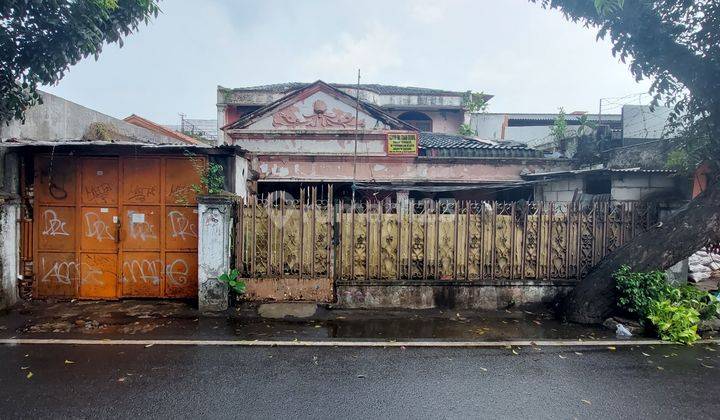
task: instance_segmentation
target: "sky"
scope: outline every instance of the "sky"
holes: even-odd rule
[[[235,87],[295,81],[308,82],[320,79],[327,82],[354,83],[360,68],[361,82],[465,91],[472,90],[493,95],[488,112],[555,112],[562,106],[567,112],[580,111],[597,112],[601,98],[606,98],[603,113],[620,112],[617,103],[643,101],[636,94],[648,91],[649,82],[636,83],[627,66],[612,56],[610,41],[596,40],[597,31],[565,20],[558,11],[549,11],[525,0],[322,0],[165,0],[160,3],[162,14],[127,38],[123,48],[108,44],[96,62],[91,56],[75,65],[57,85],[44,87],[46,91],[121,119],[133,113],[163,124],[178,124],[181,112],[189,118],[216,118],[216,86]]]

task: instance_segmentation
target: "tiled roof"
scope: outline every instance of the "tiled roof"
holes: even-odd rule
[[[485,140],[481,140],[454,134],[450,134],[426,132],[421,132],[419,136],[419,145],[421,149],[426,149],[426,156],[443,157],[542,157],[543,153],[541,151],[524,146],[508,145],[496,144]]]
[[[463,95],[463,92],[417,87],[413,87],[373,84],[360,84],[360,89],[374,92],[380,94],[418,95]],[[284,83],[234,88],[229,90],[238,91],[263,91],[279,93],[285,93],[311,85],[313,83],[295,82]],[[347,84],[329,83],[329,85],[338,88],[355,88],[356,84]]]

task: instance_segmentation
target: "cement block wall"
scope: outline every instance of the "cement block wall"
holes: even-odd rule
[[[18,221],[20,210],[20,204],[16,202],[6,202],[0,205],[0,237],[2,237],[2,241],[0,241],[0,310],[6,309],[14,304],[18,301],[17,276],[19,271],[19,234]]]
[[[618,174],[616,173],[611,176],[611,199],[617,201],[635,201],[642,200],[651,195],[658,192],[671,190],[677,188],[676,181],[671,177],[666,174]],[[535,188],[535,199],[547,201],[571,201],[576,191],[582,194],[584,187],[584,180],[579,177],[548,181],[540,185]]]

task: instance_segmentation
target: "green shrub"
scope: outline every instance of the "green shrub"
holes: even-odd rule
[[[632,272],[628,266],[622,266],[614,275],[617,289],[619,293],[618,305],[629,312],[636,314],[643,320],[648,320],[657,328],[659,336],[664,340],[669,340],[689,344],[697,340],[697,325],[701,319],[710,319],[720,314],[720,302],[717,297],[689,285],[676,287],[667,283],[664,273],[660,271],[642,272]]]
[[[648,319],[657,327],[659,337],[663,340],[677,342],[685,344],[691,344],[700,338],[697,333],[697,325],[700,319],[699,314],[697,310],[684,304],[684,302],[674,303],[668,300],[660,300],[652,303]]]
[[[669,296],[673,287],[667,283],[664,272],[659,271],[643,272],[632,272],[628,266],[622,266],[614,275],[616,286],[620,295],[618,301],[620,307],[643,318],[647,317],[653,303]]]
[[[230,272],[224,273],[218,277],[218,281],[219,280],[228,284],[237,294],[241,295],[245,293],[246,285],[244,281],[238,278],[239,276],[239,270],[233,268]]]

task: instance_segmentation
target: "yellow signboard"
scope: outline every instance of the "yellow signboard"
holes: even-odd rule
[[[387,156],[417,156],[418,142],[417,137],[417,133],[387,133]]]

